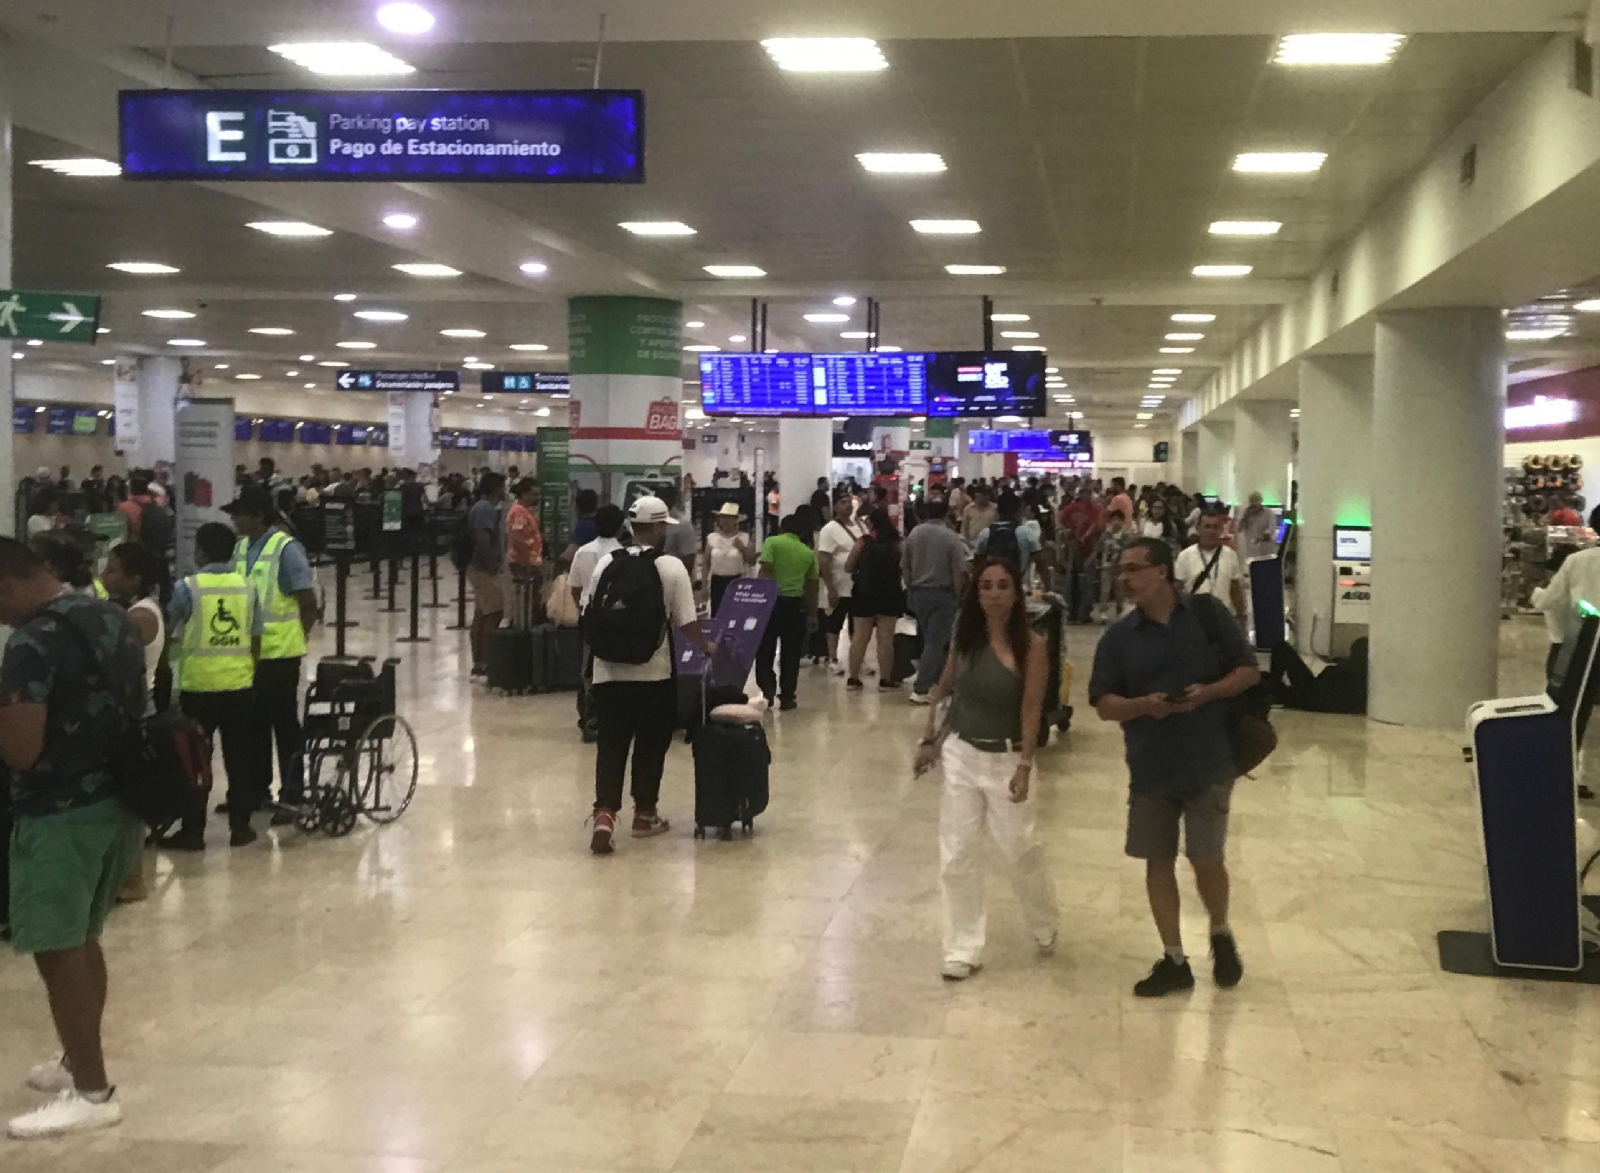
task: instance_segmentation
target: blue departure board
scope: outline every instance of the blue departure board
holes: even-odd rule
[[[806,354],[708,354],[701,357],[702,407],[708,415],[800,416],[817,414],[811,408],[811,367],[814,356]]]
[[[1044,355],[1031,352],[970,353],[928,352],[852,352],[835,354],[784,353],[780,354],[717,353],[701,355],[702,408],[711,416],[860,417],[1043,415]]]
[[[1012,453],[1025,456],[1060,456],[1078,457],[1086,454],[1091,457],[1094,449],[1090,432],[1079,430],[1053,430],[1037,429],[991,430],[974,430],[969,436],[969,451],[976,453]]]

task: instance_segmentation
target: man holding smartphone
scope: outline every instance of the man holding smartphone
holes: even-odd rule
[[[1126,855],[1145,860],[1147,895],[1165,952],[1148,976],[1134,986],[1135,995],[1151,998],[1193,988],[1194,978],[1182,946],[1176,866],[1181,823],[1185,849],[1210,918],[1214,977],[1219,987],[1230,988],[1242,980],[1242,963],[1228,923],[1229,883],[1225,852],[1231,793],[1236,774],[1227,723],[1228,700],[1255,685],[1260,671],[1236,624],[1221,601],[1206,595],[1184,595],[1175,584],[1172,549],[1161,539],[1139,538],[1123,549],[1119,565],[1120,594],[1134,608],[1109,628],[1098,644],[1089,689],[1089,699],[1102,719],[1122,724],[1130,773],[1130,792]]]

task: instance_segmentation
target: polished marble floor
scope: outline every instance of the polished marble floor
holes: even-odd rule
[[[1158,954],[1137,867],[1119,854],[1126,785],[1117,732],[1088,718],[1041,758],[1041,825],[1066,915],[1058,956],[1038,959],[995,872],[987,969],[960,987],[938,980],[937,783],[912,780],[907,763],[921,712],[808,670],[798,711],[774,720],[773,808],[750,843],[693,842],[690,755],[672,753],[663,805],[675,832],[597,860],[586,851],[592,753],[576,739],[570,697],[494,698],[462,682],[461,640],[443,611],[426,613],[435,641],[405,650],[401,702],[422,740],[424,787],[402,822],[333,842],[275,830],[254,848],[160,861],[152,900],[116,914],[105,938],[114,978],[107,1047],[127,1119],[114,1133],[29,1145],[0,1142],[5,1173],[456,1173],[671,1171],[682,1173],[997,1173],[1001,1171],[1355,1173],[1588,1171],[1600,1167],[1600,989],[1451,977],[1437,968],[1433,932],[1484,922],[1473,800],[1455,736],[1378,727],[1350,717],[1283,715],[1284,749],[1235,798],[1235,927],[1248,968],[1242,987],[1142,1004],[1128,990]],[[42,994],[28,965],[7,955],[0,973],[0,1113],[33,1104],[19,1076],[52,1048]],[[1543,632],[1519,621],[1505,629],[1507,694],[1538,679]],[[361,607],[352,650],[371,651],[399,629]],[[1185,879],[1188,946],[1203,953],[1205,921]],[[1080,697],[1094,636],[1074,633]]]

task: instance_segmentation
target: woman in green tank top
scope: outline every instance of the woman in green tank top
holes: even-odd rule
[[[985,826],[1008,863],[1026,923],[1042,955],[1054,950],[1059,914],[1055,893],[1036,834],[1031,779],[1048,672],[1047,652],[1043,639],[1031,629],[1017,569],[1002,559],[985,559],[970,574],[943,676],[931,693],[930,724],[916,754],[915,771],[919,776],[942,762],[944,774],[940,824],[941,880],[945,909],[943,977],[961,981],[979,970],[986,935],[981,850]],[[949,712],[940,723],[940,701],[951,697]]]

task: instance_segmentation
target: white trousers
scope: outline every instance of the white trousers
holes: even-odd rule
[[[1055,934],[1060,916],[1055,892],[1035,830],[1036,798],[1031,787],[1029,798],[1021,804],[1010,801],[1009,784],[1019,760],[1018,754],[981,752],[952,734],[945,742],[942,757],[944,778],[940,823],[941,879],[945,913],[944,959],[978,965],[986,939],[982,853],[985,826],[1011,871],[1012,882],[1028,929],[1036,941],[1044,942]]]

